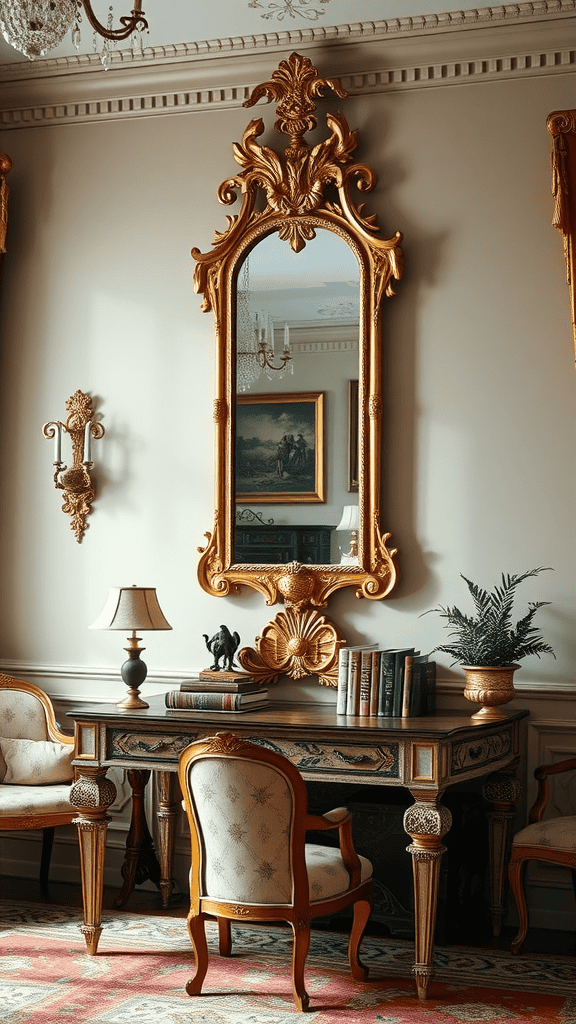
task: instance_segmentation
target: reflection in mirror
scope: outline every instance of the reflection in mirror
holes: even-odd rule
[[[297,254],[274,233],[265,237],[246,256],[239,270],[236,309],[236,534],[234,560],[238,563],[275,563],[297,561],[312,564],[339,563],[349,548],[349,534],[336,531],[345,507],[355,500],[350,494],[349,462],[357,461],[357,451],[349,458],[350,436],[357,446],[357,422],[349,423],[351,381],[357,381],[359,372],[359,269],[355,255],[343,239],[330,230],[318,229],[315,237]],[[247,507],[258,512],[260,505],[266,505],[266,518],[273,524],[247,523],[240,513]]]

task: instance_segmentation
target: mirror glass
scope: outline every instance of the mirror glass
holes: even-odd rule
[[[358,504],[357,458],[359,350],[359,267],[355,255],[343,238],[328,229],[316,228],[316,234],[298,254],[274,232],[258,242],[240,264],[237,277],[236,320],[235,499],[235,563],[268,564],[295,561],[313,564],[356,564],[353,531]],[[336,529],[349,510],[348,529]]]

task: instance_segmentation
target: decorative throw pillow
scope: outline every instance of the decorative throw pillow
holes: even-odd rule
[[[6,773],[3,780],[3,784],[22,785],[36,785],[63,783],[73,780],[72,762],[74,751],[73,745],[55,742],[0,737],[0,749],[6,764]]]

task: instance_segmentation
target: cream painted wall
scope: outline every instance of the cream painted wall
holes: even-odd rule
[[[2,587],[0,598],[3,662],[53,668],[60,693],[87,697],[75,672],[107,669],[89,697],[114,697],[124,637],[88,631],[112,584],[154,585],[173,631],[145,637],[149,674],[188,674],[207,663],[203,637],[224,620],[250,644],[270,615],[260,596],[249,592],[225,601],[204,594],[196,581],[197,548],[213,520],[212,388],[213,326],[192,291],[190,247],[206,250],[226,217],[215,196],[218,183],[235,170],[231,149],[251,117],[245,109],[207,109],[183,114],[2,132],[0,145],[12,158],[9,243],[1,309]],[[366,202],[387,235],[403,230],[407,269],[396,298],[386,303],[383,524],[399,548],[402,582],[387,602],[357,601],[352,592],[336,595],[329,610],[351,642],[377,640],[429,649],[444,638],[438,618],[418,616],[435,604],[466,601],[460,571],[489,587],[503,571],[517,572],[539,564],[556,569],[525,588],[521,598],[551,600],[538,619],[558,658],[525,661],[521,676],[540,686],[570,684],[574,681],[575,473],[573,452],[576,390],[561,240],[552,228],[547,113],[575,102],[573,73],[349,97],[344,107],[349,124],[361,130],[359,157],[377,169],[380,184]],[[52,484],[52,445],[40,435],[43,421],[65,417],[64,402],[78,387],[95,395],[107,436],[94,444],[98,496],[85,540],[77,545]],[[328,699],[332,696],[309,682],[290,687],[292,693]],[[455,677],[441,657],[443,678]]]
[[[59,717],[78,700],[119,698],[123,635],[88,631],[112,584],[154,584],[173,631],[144,636],[149,677],[144,693],[162,690],[207,663],[202,635],[226,621],[248,645],[273,613],[256,593],[223,600],[204,595],[196,580],[197,550],[213,516],[213,326],[191,289],[191,246],[206,250],[226,217],[215,196],[219,183],[235,170],[231,149],[252,115],[239,106],[244,85],[264,80],[287,53],[260,44],[242,54],[206,54],[193,63],[127,70],[124,78],[76,67],[9,75],[0,108],[0,148],[12,156],[9,240],[0,307],[0,456],[3,482],[0,492],[0,669],[34,680],[56,697]],[[573,755],[575,635],[574,447],[576,386],[561,240],[551,225],[548,112],[576,105],[573,52],[562,50],[572,25],[557,17],[524,19],[510,7],[510,23],[447,32],[296,45],[329,73],[355,74],[343,110],[362,138],[358,156],[377,170],[380,184],[366,200],[387,235],[403,230],[407,269],[396,298],[386,303],[384,349],[383,524],[400,550],[401,582],[390,600],[371,603],[340,591],[328,609],[351,643],[371,640],[430,649],[445,638],[437,618],[420,614],[437,603],[466,602],[460,571],[489,587],[505,572],[546,564],[556,569],[523,589],[520,601],[551,600],[538,619],[558,658],[528,659],[516,677],[519,694],[513,706],[531,710],[526,730],[528,805],[535,795],[530,770],[539,763]],[[78,387],[95,395],[107,435],[95,444],[98,496],[85,540],[77,545],[52,483],[52,445],[40,435],[44,421],[65,418],[65,401]],[[183,112],[117,117],[109,106],[89,124],[80,100],[138,94],[140,70],[144,97],[197,87]],[[570,876],[536,873],[530,896],[533,923],[573,930]],[[108,883],[114,884],[128,826],[129,788],[121,779],[109,834]],[[30,837],[3,846],[3,871],[34,876],[38,853]],[[439,657],[439,706],[466,710],[460,673]],[[55,848],[53,878],[77,877],[77,842],[72,829]],[[311,682],[279,685],[279,695],[330,701],[334,695]],[[186,836],[178,834],[176,876],[185,881],[188,861]],[[230,84],[222,102],[207,89]],[[58,105],[78,97],[79,115]],[[388,80],[388,68],[408,70]]]

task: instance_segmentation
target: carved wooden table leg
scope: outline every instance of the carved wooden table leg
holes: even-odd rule
[[[79,776],[72,786],[70,800],[72,804],[78,811],[78,817],[72,822],[78,826],[84,912],[84,922],[82,928],[89,954],[96,954],[101,931],[102,898],[103,894],[103,875],[107,830],[110,817],[106,812],[116,797],[116,788],[113,782],[106,777],[106,767],[83,765],[77,768]]]
[[[160,889],[160,866],[156,857],[152,838],[146,820],[144,805],[145,789],[151,773],[149,769],[129,769],[127,774],[132,790],[132,813],[130,827],[126,842],[126,851],[121,871],[124,881],[121,889],[113,904],[118,909],[125,905],[136,884],[141,884],[149,879]]]
[[[168,908],[173,886],[172,870],[175,834],[175,821],[181,798],[177,784],[176,772],[160,771],[156,773],[158,781],[158,804],[157,817],[159,830],[160,862],[160,886],[163,908]]]
[[[415,963],[413,968],[419,1000],[426,1000],[428,985],[433,973],[432,965],[441,857],[446,848],[441,841],[453,822],[450,811],[439,802],[440,794],[412,792],[416,802],[404,813],[404,828],[414,842],[406,848],[413,858],[415,930]]]
[[[514,774],[519,762],[518,758],[506,768],[489,776],[483,786],[483,795],[488,804],[487,811],[489,827],[490,869],[491,885],[491,911],[494,937],[499,937],[503,923],[506,879],[506,868],[508,863],[513,824],[516,813],[516,804],[521,791],[521,784]]]

